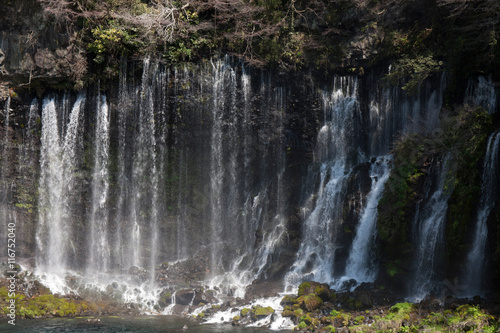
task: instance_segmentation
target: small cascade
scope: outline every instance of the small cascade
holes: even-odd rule
[[[287,285],[297,285],[304,279],[330,283],[334,280],[333,264],[335,260],[336,242],[336,235],[341,219],[341,206],[345,184],[349,174],[348,159],[354,159],[355,163],[359,160],[359,152],[347,142],[355,142],[356,117],[360,117],[357,96],[357,81],[354,77],[336,78],[332,94],[323,96],[325,122],[318,135],[315,153],[315,160],[321,163],[319,175],[319,187],[317,193],[312,194],[317,197],[314,208],[305,220],[303,234],[303,239],[297,255],[297,259],[285,279]]]
[[[224,210],[227,206],[222,202],[224,192],[223,183],[225,176],[224,154],[223,147],[223,128],[225,121],[224,117],[226,94],[231,94],[226,89],[235,87],[235,74],[232,68],[226,66],[223,62],[218,61],[212,64],[214,73],[213,92],[213,102],[214,104],[212,114],[213,119],[211,143],[211,161],[210,165],[211,211],[212,234],[211,271],[214,273],[219,272],[223,265],[221,261],[223,248],[223,232],[230,227],[226,225]],[[231,165],[230,163],[229,170],[233,170]],[[227,230],[230,234],[231,230]]]
[[[482,291],[481,286],[485,261],[485,248],[488,235],[487,219],[495,203],[494,201],[498,190],[498,170],[500,170],[499,159],[500,132],[490,134],[488,142],[486,154],[483,169],[482,179],[481,196],[477,216],[476,228],[471,249],[467,257],[466,268],[465,275],[463,281],[466,287],[466,293],[470,296],[480,295]]]
[[[372,181],[371,188],[366,200],[367,202],[360,216],[360,220],[347,262],[346,271],[346,279],[355,279],[358,283],[365,282],[372,282],[376,279],[377,269],[374,256],[374,249],[376,233],[377,207],[378,203],[382,196],[384,188],[390,174],[390,167],[391,157],[380,157],[371,165],[370,176]]]
[[[77,150],[81,144],[82,137],[80,131],[81,115],[85,101],[84,97],[79,95],[71,110],[69,124],[63,124],[65,130],[60,131],[58,127],[58,113],[57,108],[58,104],[54,98],[46,98],[43,103],[42,110],[42,129],[40,167],[41,172],[39,186],[39,206],[47,208],[39,210],[39,224],[37,232],[37,241],[39,257],[36,263],[40,272],[49,272],[59,275],[65,274],[68,268],[68,253],[76,249],[71,249],[72,231],[67,221],[71,219],[72,212],[70,199],[73,195],[73,190],[75,186],[75,176],[74,171],[79,163],[78,159]],[[60,133],[64,133],[64,137],[60,137]]]
[[[23,162],[19,164],[19,174],[23,174],[25,172],[28,174],[34,171],[36,167],[36,160],[33,159],[33,155],[35,154],[36,127],[36,123],[37,113],[39,106],[38,100],[34,98],[31,103],[28,117],[27,121],[26,126],[23,132],[23,144],[19,147],[22,152],[20,158]]]
[[[213,276],[209,284],[221,288],[223,294],[231,294],[238,297],[244,296],[246,286],[258,277],[265,277],[265,273],[272,263],[272,255],[275,248],[284,239],[286,232],[284,214],[283,175],[285,171],[286,151],[283,145],[283,114],[286,107],[285,98],[286,92],[284,88],[272,86],[270,75],[261,75],[258,100],[251,100],[252,88],[249,75],[243,65],[240,72],[226,59],[212,63],[213,69],[212,99],[213,103],[211,133],[210,175],[211,231],[211,269]],[[255,123],[255,104],[259,111],[258,128]]]
[[[94,161],[92,181],[92,204],[90,216],[90,254],[87,269],[92,272],[104,272],[110,268],[110,248],[108,232],[108,211],[109,173],[109,147],[110,143],[109,134],[109,118],[108,107],[105,95],[99,95],[97,101],[94,146]]]
[[[495,85],[491,77],[487,78],[483,76],[478,76],[477,79],[470,79],[467,87],[466,92],[465,102],[473,105],[480,106],[486,110],[491,114],[496,113],[497,103],[497,95]]]
[[[126,161],[127,114],[127,110],[129,109],[130,101],[128,97],[126,72],[127,70],[127,64],[126,59],[122,59],[121,64],[119,90],[119,98],[117,114],[117,123],[118,131],[117,140],[118,144],[117,151],[117,178],[116,211],[112,222],[115,227],[116,232],[116,236],[114,240],[114,249],[112,258],[114,266],[124,267],[125,262],[124,250],[121,247],[124,246],[123,233],[123,226],[126,214],[126,199],[129,190],[127,180],[125,159]]]
[[[8,174],[9,148],[10,143],[9,136],[10,101],[10,95],[5,103],[4,116],[3,134],[1,139],[0,172],[0,217],[2,221],[5,221],[6,226],[10,221],[10,215],[8,207],[8,200],[10,195]],[[7,242],[7,235],[4,227],[0,232],[0,244],[5,250]]]
[[[437,162],[433,169],[436,179],[435,183],[430,181],[428,182],[427,197],[419,204],[414,221],[414,239],[416,250],[416,254],[414,262],[414,275],[412,283],[410,283],[409,298],[414,301],[418,301],[422,299],[431,292],[436,285],[437,266],[439,261],[439,255],[442,251],[445,221],[449,196],[452,191],[446,181],[447,174],[449,169],[448,162],[448,158],[443,161]]]
[[[176,292],[175,290],[172,294],[171,299],[171,303],[165,309],[163,313],[165,315],[172,315],[173,313],[174,308],[176,304]]]
[[[406,134],[418,132],[423,133],[430,133],[439,128],[440,123],[439,116],[443,102],[443,94],[447,84],[447,77],[446,73],[442,73],[438,85],[434,87],[431,81],[424,82],[417,92],[413,94],[408,94],[402,91],[399,86],[388,87],[382,84],[378,75],[370,75],[367,85],[370,92],[369,107],[370,128],[369,133],[370,151],[370,155],[374,156],[387,154],[395,138],[395,135]]]

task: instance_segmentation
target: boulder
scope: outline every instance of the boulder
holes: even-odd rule
[[[305,296],[300,296],[297,300],[297,304],[299,304],[301,308],[309,312],[313,311],[320,308],[323,304],[323,301],[318,295],[314,294],[310,294]]]
[[[308,281],[301,284],[300,284],[298,292],[298,297],[314,294],[318,296],[324,301],[328,301],[332,292],[328,284],[315,282],[313,281]]]
[[[275,310],[271,307],[269,307],[255,306],[252,310],[252,319],[257,320],[263,319],[270,315],[274,314]]]
[[[175,295],[175,303],[179,305],[190,305],[193,303],[195,296],[195,290],[191,289],[182,289],[178,291],[177,291]]]

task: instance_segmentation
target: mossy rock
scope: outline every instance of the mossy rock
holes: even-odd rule
[[[310,294],[306,296],[302,296],[297,299],[297,303],[300,304],[300,307],[305,310],[310,311],[308,312],[313,311],[319,308],[323,305],[323,301],[318,295],[314,294]]]
[[[240,313],[241,314],[241,318],[242,317],[248,316],[246,315],[252,310],[248,308],[243,308]]]
[[[199,319],[204,319],[206,316],[207,315],[203,312],[202,312],[198,314],[196,318]]]
[[[297,309],[293,311],[293,315],[294,317],[299,318],[303,316],[304,314],[304,310],[300,309]]]
[[[172,298],[172,293],[169,291],[165,291],[161,293],[159,298],[158,301],[158,305],[163,308],[164,308],[170,304],[171,304]]]
[[[320,286],[316,286],[314,293],[315,294],[320,297],[323,301],[329,301],[330,299],[330,289],[328,286],[326,287],[323,285],[318,285]]]
[[[309,295],[310,294],[314,294],[320,297],[323,301],[327,301],[331,298],[331,294],[332,292],[330,288],[327,284],[323,284],[316,282],[312,281],[308,281],[301,284],[300,284],[298,292],[298,297],[303,296]]]
[[[298,292],[298,297],[306,295],[310,293],[311,291],[311,283],[315,283],[311,281],[307,282],[304,282],[299,285]]]
[[[297,303],[297,299],[292,296],[288,295],[285,295],[282,300],[281,299],[280,305],[285,306],[289,306],[294,304]]]
[[[264,307],[258,306],[252,309],[252,317],[255,319],[262,319],[274,313],[276,311],[271,307]]]
[[[297,326],[299,330],[303,330],[307,328],[309,326],[304,322],[300,322],[298,326]]]
[[[294,316],[294,312],[290,310],[284,310],[282,313],[282,317],[290,317]]]
[[[233,322],[239,322],[241,319],[242,318],[238,315],[233,317]]]
[[[310,315],[310,313],[308,313],[306,314],[301,317],[300,318],[299,322],[305,322],[308,326],[311,325],[313,320],[312,319]]]

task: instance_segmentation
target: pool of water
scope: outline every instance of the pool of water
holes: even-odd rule
[[[11,325],[4,321],[0,322],[0,332],[87,332],[128,332],[141,333],[164,332],[203,333],[216,333],[233,332],[238,333],[277,332],[264,328],[233,326],[230,324],[201,324],[187,319],[169,316],[145,316],[141,317],[126,318],[110,317],[100,318],[100,323],[89,323],[86,318],[62,319],[61,318],[53,319],[17,320],[15,326]],[[292,332],[290,331],[278,331],[281,332]],[[187,329],[182,328],[187,325]]]

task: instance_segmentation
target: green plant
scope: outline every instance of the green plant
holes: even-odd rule
[[[394,69],[384,77],[387,81],[394,85],[400,84],[402,79],[406,80],[401,88],[407,92],[415,93],[424,80],[431,75],[441,70],[444,62],[434,59],[433,55],[429,54],[427,55],[412,55],[414,56],[405,55],[394,63]]]

